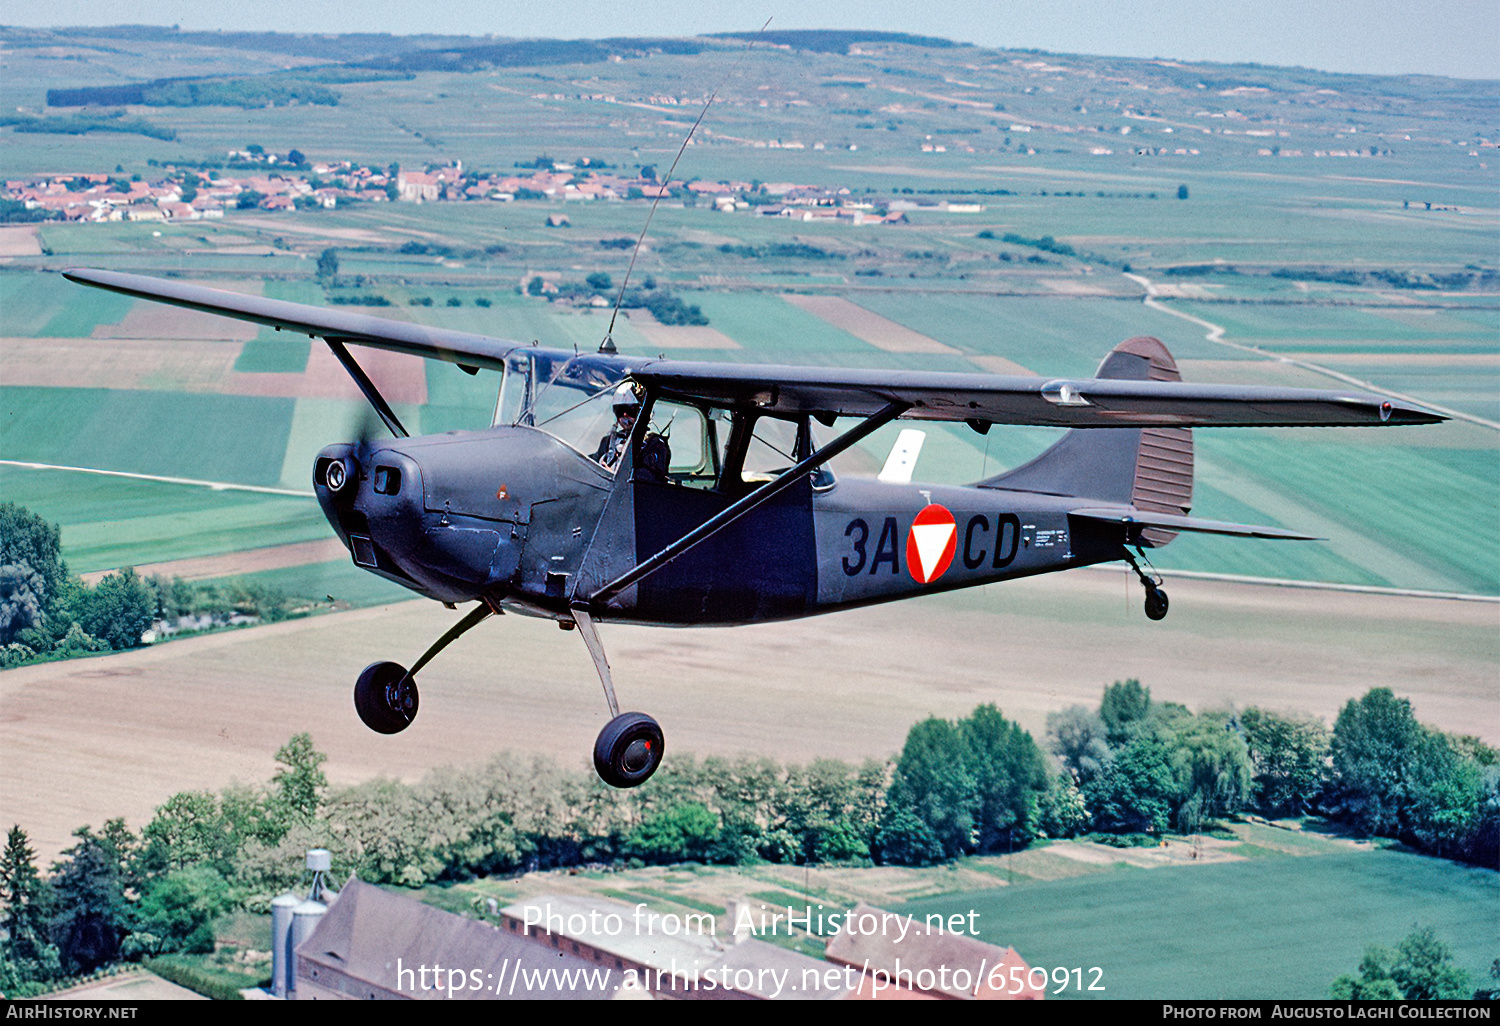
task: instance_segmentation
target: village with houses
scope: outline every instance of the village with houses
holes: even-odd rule
[[[587,159],[568,164],[541,157],[513,174],[466,171],[461,160],[416,171],[360,165],[350,161],[309,163],[297,149],[279,156],[255,146],[226,154],[223,171],[162,164],[159,177],[91,172],[67,172],[5,182],[4,197],[19,215],[10,219],[86,222],[150,221],[175,222],[222,218],[227,210],[293,211],[334,208],[348,204],[398,202],[419,203],[542,201],[572,202],[657,200],[806,221],[831,220],[856,225],[902,223],[907,210],[925,208],[974,213],[984,209],[978,204],[923,201],[851,193],[850,189],[787,182],[693,181],[658,182],[654,168],[648,165],[634,175],[621,175]]]

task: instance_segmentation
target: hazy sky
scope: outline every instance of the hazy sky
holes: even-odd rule
[[[134,0],[123,4],[94,0],[52,0],[40,5],[7,0],[0,22],[15,25],[179,24],[185,30],[231,29],[292,32],[393,32],[568,38],[690,34],[757,29],[770,16],[773,28],[866,28],[928,34],[987,46],[1043,49],[1064,52],[1301,66],[1341,72],[1447,74],[1455,77],[1500,79],[1500,4],[1493,0],[1072,0],[938,0],[933,4],[902,0],[801,0],[797,4],[716,0],[547,0],[531,3],[466,0],[365,0],[358,4],[320,0]]]

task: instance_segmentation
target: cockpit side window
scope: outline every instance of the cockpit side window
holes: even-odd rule
[[[758,485],[767,482],[807,457],[816,449],[807,418],[794,421],[760,415],[754,422],[745,451],[739,475],[743,484]],[[821,489],[832,487],[835,482],[832,472],[825,466],[817,469],[810,476],[814,488]]]
[[[642,444],[651,443],[653,434],[665,444],[667,453],[665,478],[671,483],[692,487],[710,489],[716,487],[721,465],[720,429],[724,417],[717,411],[707,411],[690,404],[659,400],[651,405],[648,427]]]

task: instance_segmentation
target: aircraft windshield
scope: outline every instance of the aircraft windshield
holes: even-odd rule
[[[621,444],[614,407],[615,391],[625,378],[617,362],[592,357],[531,348],[509,355],[493,423],[533,427],[543,430],[612,470]],[[817,447],[809,423],[739,412],[734,417],[754,417],[753,429],[741,444],[745,446],[741,460],[732,459],[727,451],[730,435],[730,412],[660,399],[652,405],[642,444],[649,446],[653,435],[665,444],[660,449],[659,479],[672,484],[707,489],[725,488],[732,493],[768,481],[808,455]],[[832,488],[835,478],[826,466],[811,474],[814,488]],[[731,484],[720,480],[725,472],[740,478]]]
[[[614,422],[611,398],[622,377],[614,368],[589,358],[538,350],[512,353],[508,360],[494,423],[533,426],[546,431],[584,454],[592,454]]]

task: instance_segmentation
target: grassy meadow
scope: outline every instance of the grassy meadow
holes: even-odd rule
[[[1355,973],[1367,946],[1394,947],[1417,926],[1432,926],[1476,987],[1486,986],[1498,942],[1493,912],[1500,895],[1494,873],[1397,851],[1355,852],[1299,857],[1247,844],[1246,861],[1139,871],[1124,865],[1075,877],[944,896],[904,905],[901,910],[920,918],[931,912],[977,912],[982,940],[1015,947],[1033,967],[1083,967],[1085,983],[1093,982],[1089,967],[1103,967],[1103,993],[1064,991],[1060,998],[1135,999],[1324,999],[1335,976]]]

